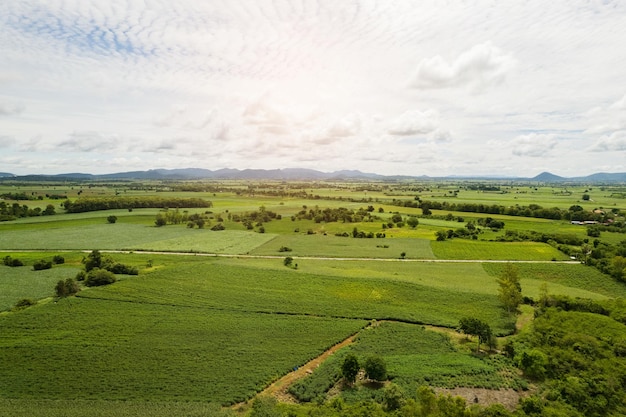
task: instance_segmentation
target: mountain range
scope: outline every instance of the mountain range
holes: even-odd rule
[[[459,180],[463,179],[484,180],[530,181],[541,183],[552,183],[575,182],[587,183],[610,182],[626,182],[626,173],[596,173],[581,177],[562,177],[545,171],[533,178],[494,176],[454,176],[442,177],[393,175],[389,176],[363,172],[356,170],[340,170],[328,173],[310,169],[293,168],[264,170],[265,169],[220,169],[215,171],[199,168],[185,168],[183,169],[153,169],[145,171],[135,171],[96,175],[84,173],[70,173],[50,175],[27,175],[19,176],[9,173],[0,173],[0,178],[9,178],[23,180],[57,180],[61,179],[74,180],[176,180],[209,179],[274,180],[430,180]]]

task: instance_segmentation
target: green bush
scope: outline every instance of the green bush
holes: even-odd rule
[[[85,279],[85,285],[90,287],[107,285],[116,282],[116,277],[112,272],[102,269],[97,268],[90,270]]]
[[[25,298],[20,300],[15,304],[15,308],[18,309],[20,309],[32,306],[36,304],[36,301],[33,300],[28,298]]]
[[[68,278],[65,280],[59,280],[55,287],[55,293],[57,297],[65,297],[76,294],[80,289],[78,283],[72,278]]]
[[[37,271],[41,270],[50,269],[52,268],[52,263],[51,261],[47,261],[42,259],[37,261],[33,264],[33,270]]]
[[[56,264],[64,264],[65,262],[65,260],[63,256],[59,255],[55,255],[52,260],[53,263]]]
[[[11,267],[16,267],[23,266],[24,264],[21,260],[17,259],[7,255],[7,256],[3,258],[3,261],[4,265]]]

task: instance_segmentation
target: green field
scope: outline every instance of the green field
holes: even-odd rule
[[[14,306],[18,300],[27,298],[35,300],[45,298],[52,295],[54,286],[58,280],[75,276],[80,269],[76,267],[62,267],[56,266],[52,269],[39,271],[33,271],[32,266],[14,267],[8,267],[0,264],[0,311],[7,310]],[[7,256],[0,252],[0,257]],[[18,258],[25,259],[24,256]]]
[[[125,302],[92,298],[76,298],[34,307],[2,319],[0,349],[0,393],[8,398],[89,399],[127,400],[133,399],[210,401],[227,404],[244,400],[284,373],[314,357],[333,344],[355,332],[364,325],[365,321],[295,315],[281,315],[217,310],[206,307],[191,307],[175,303]]]
[[[338,379],[337,367],[348,352],[363,358],[373,354],[384,357],[392,381],[408,393],[420,386],[525,389],[529,385],[511,360],[499,354],[473,354],[475,343],[424,329],[422,325],[439,326],[443,332],[456,328],[462,317],[475,317],[487,323],[496,335],[511,338],[516,318],[502,309],[497,282],[509,260],[520,277],[522,295],[537,300],[546,284],[549,294],[597,300],[626,298],[626,285],[593,267],[570,262],[570,257],[548,244],[532,242],[496,242],[508,230],[587,237],[587,228],[566,221],[433,210],[433,216],[421,217],[422,209],[396,204],[416,199],[505,205],[539,204],[544,207],[619,207],[625,203],[599,188],[588,190],[592,200],[581,202],[584,187],[565,189],[506,184],[503,192],[478,192],[458,183],[298,183],[231,181],[219,182],[220,192],[170,191],[180,184],[154,182],[143,189],[97,184],[89,188],[69,185],[0,186],[0,191],[22,191],[33,196],[64,192],[73,200],[81,189],[89,196],[137,195],[211,199],[212,209],[189,209],[187,213],[207,214],[207,227],[200,229],[181,224],[156,227],[154,220],[160,209],[114,210],[65,215],[57,199],[19,201],[35,208],[54,203],[58,214],[0,222],[0,258],[8,255],[25,261],[26,267],[0,267],[0,415],[36,415],[45,408],[50,416],[129,415],[220,415],[218,407],[248,400],[275,380],[357,332],[356,343],[335,353],[311,375],[297,382],[293,389],[307,401],[323,399]],[[85,288],[73,297],[57,299],[53,291],[57,280],[75,277],[87,252],[95,249],[139,270],[139,276],[120,275],[113,285]],[[324,223],[290,218],[305,208],[370,208],[374,221]],[[435,231],[454,230],[488,216],[505,222],[503,231],[483,230],[475,240],[456,238],[436,242]],[[261,206],[283,217],[247,228],[230,217],[257,211]],[[350,403],[370,398],[380,401],[382,391],[360,386],[340,392],[343,399]],[[56,255],[62,254],[67,262],[44,271],[32,271],[33,262]],[[420,217],[418,227],[388,225],[395,213]],[[626,235],[603,231],[596,244],[618,244]],[[352,238],[353,230],[386,234],[385,238]],[[34,306],[14,311],[14,304],[25,297],[39,302]],[[304,190],[311,198],[263,194]],[[210,231],[220,216],[227,230]],[[525,320],[532,319],[532,307],[524,305]],[[286,256],[294,257],[292,267],[283,265]],[[106,222],[109,215],[118,216],[115,225]]]
[[[560,260],[568,260],[568,257],[548,244],[532,242],[500,242],[470,241],[462,239],[456,239],[440,242],[434,240],[431,244],[435,256],[440,259],[445,259],[506,260],[543,261]]]
[[[161,227],[156,227],[152,225],[119,223],[109,224],[103,221],[94,224],[90,221],[83,225],[81,221],[75,221],[68,223],[45,229],[45,238],[42,238],[42,230],[31,223],[20,228],[15,227],[10,230],[3,230],[0,234],[0,249],[9,250],[90,250],[94,249],[125,250],[143,250],[185,252],[229,253],[233,254],[246,253],[275,236],[270,234],[251,233],[235,230],[228,230],[216,232],[208,230],[189,229],[182,225]]]
[[[393,238],[375,239],[357,239],[350,237],[341,237],[325,235],[288,234],[290,235],[280,235],[263,245],[250,252],[257,255],[275,255],[337,257],[362,258],[399,258],[403,251],[407,259],[434,259],[429,240],[421,239]],[[293,250],[288,253],[279,253],[280,247],[287,247]]]

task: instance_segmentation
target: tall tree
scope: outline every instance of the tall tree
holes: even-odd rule
[[[520,280],[516,269],[512,264],[508,263],[505,266],[501,275],[497,280],[499,287],[499,297],[505,309],[510,313],[515,313],[518,307],[521,303],[523,299],[522,296]]]
[[[342,375],[349,383],[353,384],[356,380],[357,375],[360,369],[360,365],[356,356],[350,353],[345,359],[341,367],[341,371]]]

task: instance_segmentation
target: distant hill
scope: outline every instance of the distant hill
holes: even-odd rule
[[[96,175],[85,173],[68,173],[53,175],[32,175],[18,176],[8,173],[0,173],[0,178],[6,179],[11,178],[28,181],[91,180],[183,180],[206,179],[272,180],[302,180],[306,181],[327,180],[359,180],[363,181],[374,180],[394,181],[411,180],[429,181],[442,180],[507,181],[554,183],[606,183],[615,182],[626,183],[626,173],[596,173],[588,176],[568,178],[545,172],[531,178],[527,178],[491,175],[487,176],[453,176],[441,177],[396,175],[388,176],[372,173],[365,173],[358,170],[340,170],[328,173],[311,169],[297,168],[275,169],[268,170],[262,169],[246,169],[242,170],[225,168],[213,171],[201,168],[184,168],[182,169],[153,169],[145,171],[133,171]]]
[[[556,175],[548,172],[542,172],[542,173],[532,178],[531,180],[535,181],[544,182],[557,182],[565,180],[565,178]]]
[[[626,173],[596,173],[583,178],[582,176],[581,180],[585,181],[594,182],[626,182]]]

